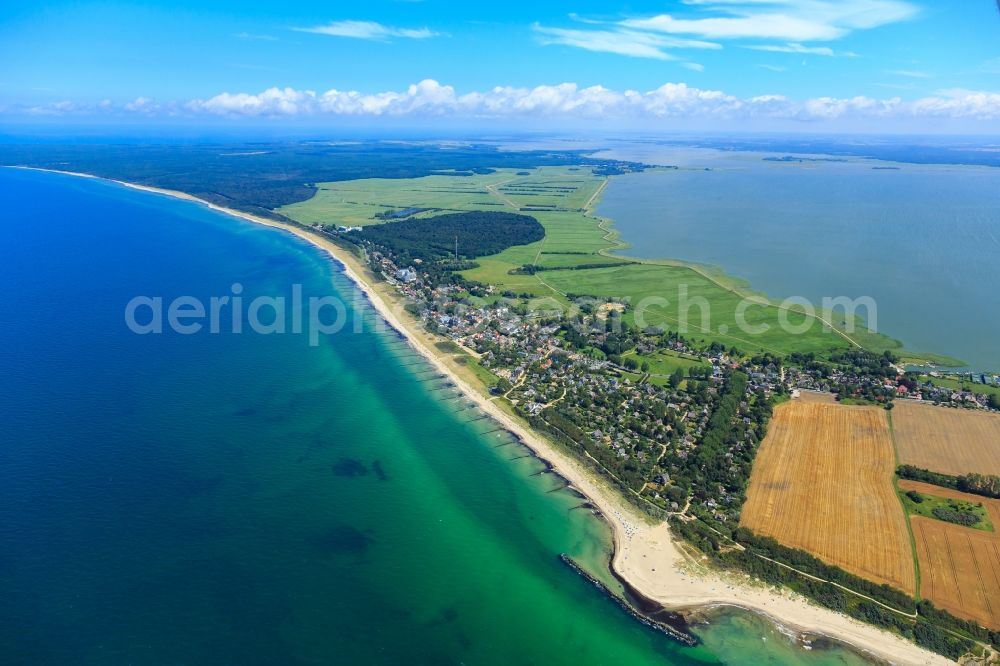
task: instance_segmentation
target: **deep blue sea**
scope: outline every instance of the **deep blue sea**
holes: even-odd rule
[[[0,664],[524,664],[859,663],[844,649],[799,651],[771,626],[749,613],[730,613],[696,629],[705,645],[689,650],[641,626],[556,558],[567,552],[607,580],[608,532],[551,474],[487,420],[482,420],[393,333],[373,330],[374,315],[333,263],[306,243],[280,231],[256,227],[191,204],[99,181],[0,168],[4,215],[0,233],[0,281],[4,294],[0,357]],[[301,284],[305,296],[337,295],[347,300],[346,316],[363,322],[312,347],[304,334],[135,334],[125,326],[125,306],[133,297],[230,296],[234,282],[243,286],[242,297],[289,295],[292,284]]]

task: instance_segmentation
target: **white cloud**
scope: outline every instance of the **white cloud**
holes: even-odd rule
[[[52,115],[56,116],[82,112],[91,110],[88,105],[79,104],[68,100],[62,100],[57,102],[41,105],[32,106],[25,108],[25,112],[29,115],[36,115],[45,116]]]
[[[123,108],[127,111],[147,114],[154,113],[159,110],[159,106],[151,99],[141,96],[140,96],[131,102],[125,104]]]
[[[547,45],[555,44],[571,46],[594,52],[603,52],[634,57],[668,60],[677,58],[665,50],[673,48],[718,49],[722,46],[715,43],[698,40],[682,39],[636,31],[617,28],[605,29],[573,29],[546,27],[535,23],[532,28],[540,42]]]
[[[838,53],[828,46],[809,46],[802,42],[833,41],[844,37],[856,30],[866,30],[908,19],[918,13],[918,8],[905,0],[682,0],[688,7],[685,11],[613,21],[588,19],[573,14],[569,17],[586,28],[532,27],[543,43],[568,45],[587,50],[658,59],[677,59],[669,51],[673,49],[721,48],[720,41],[734,40],[741,41],[778,40],[781,44],[753,44],[748,47],[766,51],[827,56],[856,56],[850,52]]]
[[[404,28],[384,25],[373,21],[344,20],[342,21],[333,21],[325,25],[303,28],[292,28],[297,31],[333,36],[379,41],[388,41],[393,38],[424,39],[439,36],[439,33],[434,32],[426,27],[416,28]]]
[[[187,108],[192,111],[223,115],[241,115],[264,116],[293,115],[310,111],[316,94],[311,91],[298,91],[288,87],[281,89],[272,87],[259,94],[236,93],[232,94],[225,92],[206,100],[195,100],[188,103]]]
[[[274,116],[448,117],[522,120],[553,118],[611,120],[654,120],[672,118],[731,120],[772,119],[819,121],[852,118],[876,119],[935,118],[1000,120],[1000,93],[965,90],[943,90],[932,96],[906,102],[898,97],[879,99],[863,96],[846,98],[822,97],[797,101],[777,94],[739,97],[716,90],[701,89],[681,83],[668,83],[650,91],[614,90],[600,86],[580,87],[572,82],[526,88],[506,86],[460,94],[452,87],[428,78],[401,91],[368,93],[332,89],[324,93],[288,88],[271,88],[258,94],[224,93],[206,100],[194,100],[185,106],[190,113],[230,116]]]
[[[909,78],[926,79],[932,77],[929,73],[921,71],[911,70],[885,70],[885,73],[898,76]]]
[[[718,90],[704,89],[681,83],[667,83],[651,90],[616,90],[598,85],[583,87],[573,83],[527,87],[499,86],[486,90],[461,93],[453,87],[428,78],[398,91],[366,92],[332,89],[325,92],[273,87],[259,93],[225,92],[206,99],[159,102],[141,96],[127,103],[62,101],[38,106],[8,106],[2,112],[30,115],[81,115],[162,117],[166,116],[251,118],[326,118],[407,119],[482,120],[531,128],[533,123],[590,123],[611,126],[617,123],[627,126],[667,127],[689,123],[715,127],[809,123],[822,127],[866,121],[873,128],[895,129],[908,122],[920,127],[933,127],[936,121],[959,121],[971,130],[973,121],[989,123],[990,132],[1000,127],[1000,92],[948,88],[918,99],[822,96],[803,100],[768,94],[741,97]]]
[[[547,45],[557,44],[571,46],[594,52],[603,52],[634,57],[668,60],[675,59],[647,36],[641,33],[632,33],[624,31],[600,30],[581,30],[543,27],[536,24],[533,28],[542,44]]]
[[[779,66],[768,64],[758,64],[757,67],[771,71],[776,72],[782,72],[787,71],[788,68],[784,66]]]
[[[705,68],[702,64],[691,62],[687,62],[682,64],[682,66],[690,70],[698,72],[703,72]]]
[[[869,29],[911,18],[918,13],[918,7],[902,0],[685,0],[685,4],[698,8],[699,12],[709,11],[713,16],[703,16],[699,13],[686,17],[664,14],[646,18],[629,19],[623,22],[626,27],[676,34],[695,35],[709,39],[777,39],[795,42],[812,41],[827,41],[842,38],[854,30]]]
[[[776,39],[790,39],[806,41],[838,39],[846,34],[844,30],[838,27],[782,14],[762,14],[751,17],[739,18],[730,18],[678,19],[666,14],[643,19],[630,19],[623,22],[625,26],[636,29],[678,34],[692,34],[711,39],[767,38]]]
[[[924,98],[913,102],[914,111],[920,115],[959,118],[966,118],[982,120],[991,120],[1000,118],[1000,93],[962,89],[947,89],[938,91],[935,96]]]
[[[761,51],[787,53],[804,54],[827,56],[833,56],[837,55],[834,50],[828,47],[810,47],[797,43],[789,43],[782,45],[773,45],[769,44],[763,45],[751,45],[746,47],[748,48]]]

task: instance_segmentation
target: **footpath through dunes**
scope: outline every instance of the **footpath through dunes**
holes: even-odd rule
[[[901,400],[897,401],[892,413],[893,429],[901,463],[955,476],[976,472],[984,474],[1000,475],[1000,414],[978,411],[947,408]]]
[[[913,530],[921,572],[921,595],[940,607],[959,617],[974,620],[991,629],[1000,630],[1000,532],[1000,501],[916,481],[901,480],[898,485],[903,491],[914,490],[923,494],[959,500],[985,506],[994,531],[979,530],[922,516],[911,516]]]
[[[811,400],[796,399],[777,407],[768,432],[755,461],[740,524],[757,533],[775,538],[784,545],[805,550],[826,562],[873,581],[887,584],[911,594],[915,592],[916,576],[906,519],[893,486],[895,456],[885,411],[879,408],[840,405]]]

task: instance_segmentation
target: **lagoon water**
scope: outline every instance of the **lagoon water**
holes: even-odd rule
[[[777,299],[800,295],[818,304],[824,296],[871,297],[877,302],[877,330],[902,341],[910,350],[948,355],[965,361],[974,369],[1000,371],[1000,346],[996,338],[1000,316],[1000,168],[901,164],[866,160],[779,162],[764,160],[773,155],[700,149],[647,146],[617,149],[604,155],[682,166],[680,170],[654,171],[614,178],[596,212],[613,220],[624,241],[633,244],[624,254],[649,258],[664,257],[713,265]]]
[[[479,420],[395,335],[373,329],[374,315],[334,264],[299,238],[228,218],[196,205],[93,180],[0,169],[0,189],[5,205],[0,253],[5,315],[0,335],[0,662],[6,664],[530,664],[861,663],[845,649],[799,650],[760,617],[730,612],[697,629],[705,645],[687,649],[640,625],[556,559],[564,551],[607,580],[608,532],[568,491],[520,448]],[[234,282],[244,285],[243,297],[287,295],[294,282],[308,295],[338,295],[350,301],[346,316],[363,322],[310,347],[306,335],[131,333],[124,324],[124,305],[136,295],[209,297],[230,294]]]

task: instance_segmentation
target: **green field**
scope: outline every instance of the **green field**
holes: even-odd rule
[[[413,207],[440,208],[442,212],[473,210],[510,210],[491,196],[486,188],[509,179],[506,171],[488,175],[462,176],[440,175],[409,179],[367,179],[320,183],[316,195],[307,200],[280,208],[276,211],[305,224],[333,224],[353,226],[382,223],[375,215]]]
[[[696,367],[705,369],[711,365],[706,359],[684,355],[677,352],[661,350],[650,354],[638,354],[633,350],[622,354],[623,358],[635,358],[640,364],[647,363],[649,367],[648,371],[651,375],[667,377],[679,368],[686,374],[690,368]]]
[[[947,377],[932,377],[928,375],[921,375],[920,381],[928,381],[937,386],[954,390],[966,390],[977,394],[994,395],[1000,396],[1000,387],[971,382],[964,379]]]
[[[649,383],[656,385],[665,386],[669,385],[671,375],[679,368],[686,377],[690,368],[711,368],[710,362],[705,359],[667,350],[660,350],[647,354],[639,354],[634,349],[622,354],[622,359],[633,358],[641,365],[644,363],[648,365],[648,369],[634,372],[623,372],[623,375],[637,381],[643,379]],[[681,388],[686,388],[688,380],[686,379],[680,384]]]
[[[553,306],[569,308],[572,295],[627,298],[632,306],[625,316],[627,321],[679,331],[689,339],[720,342],[744,351],[769,351],[782,354],[795,351],[824,353],[857,344],[876,351],[901,349],[898,341],[860,329],[847,335],[838,330],[846,323],[829,313],[820,313],[832,326],[794,310],[783,310],[759,294],[752,294],[742,282],[713,270],[674,261],[637,261],[610,254],[622,246],[606,221],[590,215],[590,208],[607,180],[587,167],[541,167],[521,170],[501,169],[486,175],[457,176],[439,175],[407,179],[370,179],[321,183],[313,199],[280,208],[276,211],[304,224],[363,226],[382,222],[378,215],[413,208],[432,208],[415,216],[426,217],[448,212],[475,210],[503,210],[532,215],[546,228],[543,240],[477,259],[479,266],[463,273],[466,278],[547,301]],[[737,322],[737,308],[746,295],[757,301],[746,309],[743,328]],[[527,263],[542,268],[532,275],[511,273]],[[782,319],[793,327],[809,324],[803,333],[791,333],[782,329]],[[545,301],[534,303],[544,308]]]
[[[928,494],[911,491],[921,498],[922,502],[915,502],[906,491],[901,491],[900,495],[906,509],[910,514],[918,515],[937,520],[942,519],[934,514],[934,509],[943,509],[971,514],[979,518],[979,522],[968,527],[975,529],[991,532],[995,530],[989,519],[987,511],[983,503],[972,503],[954,499],[944,498]]]

